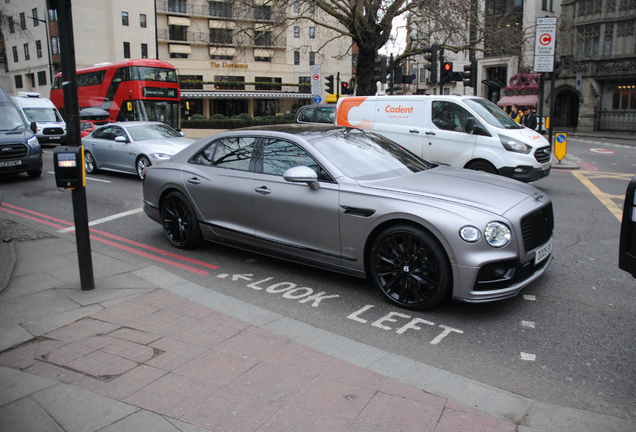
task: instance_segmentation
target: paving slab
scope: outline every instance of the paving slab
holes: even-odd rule
[[[77,321],[103,310],[103,307],[99,305],[92,305],[84,307],[79,307],[71,310],[29,321],[22,323],[22,327],[35,336],[40,336]]]
[[[133,274],[148,281],[161,288],[166,288],[187,283],[188,281],[169,272],[164,269],[157,266],[151,266],[139,269],[132,271]]]
[[[32,397],[28,396],[10,404],[0,408],[0,430],[7,432],[31,432],[35,431],[58,432],[65,432],[56,422]]]
[[[66,432],[93,432],[101,429],[138,411],[136,407],[65,384],[59,383],[31,395],[55,420]]]
[[[570,408],[557,406],[538,402],[534,402],[530,408],[525,419],[527,423],[538,429],[553,432],[566,432],[584,430],[622,432],[634,432],[634,423],[630,421],[610,416]]]
[[[57,385],[56,381],[50,379],[37,376],[6,367],[0,366],[0,392],[0,407],[4,406],[38,391]]]
[[[28,331],[19,324],[15,323],[8,324],[0,324],[0,352],[33,339],[34,335]]]
[[[178,427],[167,420],[162,416],[145,410],[141,410],[115,423],[104,428],[100,432],[176,432],[183,432]]]
[[[75,309],[79,307],[77,304],[63,295],[58,293],[53,290],[48,290],[22,296],[11,298],[3,298],[0,302],[0,324],[7,324],[27,322]]]
[[[356,425],[358,423],[377,428],[381,430],[400,431],[434,431],[444,409],[443,407],[432,405],[417,401],[386,394],[377,393],[356,419]]]
[[[11,281],[10,289],[5,290],[3,294],[3,298],[10,298],[33,293],[43,291],[63,285],[63,282],[45,273],[38,271],[39,272],[24,275],[18,277],[14,277]]]
[[[86,306],[100,303],[116,299],[130,297],[148,293],[156,288],[134,288],[128,289],[124,288],[116,289],[105,289],[99,288],[89,291],[84,291],[72,288],[59,288],[55,290],[82,306]]]

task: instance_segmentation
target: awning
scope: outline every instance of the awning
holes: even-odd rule
[[[168,19],[168,25],[181,26],[191,26],[189,18],[185,17],[181,17],[169,16]]]
[[[224,56],[234,56],[235,54],[236,49],[234,48],[218,47],[210,47],[209,50],[209,54],[211,55]]]
[[[214,99],[218,98],[225,99],[249,99],[253,98],[260,99],[311,99],[314,97],[309,93],[262,92],[242,91],[192,91],[182,90],[180,93],[182,99]]]
[[[209,20],[209,28],[233,29],[236,27],[235,22],[231,21],[213,20]]]
[[[536,106],[538,102],[538,95],[517,95],[515,96],[505,96],[498,101],[496,105],[503,106],[509,106],[517,104],[519,106]]]
[[[191,54],[191,47],[188,45],[182,45],[170,44],[169,47],[169,53],[190,54]]]
[[[254,49],[254,54],[253,52],[254,57],[258,57],[269,58],[273,57],[273,50],[259,49]]]

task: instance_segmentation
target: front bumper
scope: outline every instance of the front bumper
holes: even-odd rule
[[[41,151],[38,151],[38,153],[32,154],[27,156],[23,158],[18,159],[21,163],[18,165],[10,165],[0,166],[0,174],[20,173],[25,172],[42,170],[43,164],[43,160]],[[11,162],[10,160],[5,162]]]
[[[540,167],[525,166],[509,167],[503,167],[498,170],[500,175],[524,182],[530,182],[535,181],[548,176],[552,167],[548,164],[546,169],[545,165]]]

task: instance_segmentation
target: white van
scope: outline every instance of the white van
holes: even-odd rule
[[[483,98],[472,96],[401,95],[389,96],[347,97],[338,100],[335,124],[374,131],[394,141],[427,160],[442,164],[494,173],[525,182],[530,182],[548,176],[551,168],[551,148],[549,142],[537,132],[518,124],[493,103]]]
[[[38,93],[32,92],[19,92],[17,97],[12,97],[14,102],[29,122],[36,122],[37,126],[37,139],[42,144],[60,144],[66,142],[66,124],[55,106],[50,99],[44,98]]]

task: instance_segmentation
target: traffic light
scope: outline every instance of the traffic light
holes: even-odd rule
[[[334,76],[332,75],[330,75],[326,77],[326,90],[327,94],[334,94]]]
[[[397,65],[399,66],[394,66],[393,79],[394,77],[394,84],[396,87],[399,86],[401,87],[403,80],[403,72],[402,65]]]
[[[385,57],[381,57],[380,59],[376,59],[375,61],[376,65],[380,65],[375,67],[375,71],[376,75],[374,77],[374,81],[379,81],[382,83],[386,83],[387,79],[386,80],[387,74],[387,58]]]
[[[341,94],[346,95],[351,94],[349,87],[349,83],[345,81],[344,80],[341,84]]]
[[[463,68],[465,72],[463,74],[463,83],[465,87],[471,87],[475,89],[477,88],[477,62],[476,60],[465,66]]]
[[[432,83],[437,83],[438,81],[437,74],[438,76],[438,44],[433,44],[432,46],[428,46],[423,48],[424,52],[429,54],[424,55],[424,59],[431,63],[423,67],[430,71],[430,76],[429,81]]]
[[[453,81],[453,63],[451,62],[444,62],[442,64],[441,77],[441,81],[444,83],[448,83]]]
[[[553,73],[554,78],[558,78],[560,73],[561,61],[560,57],[558,57],[554,56]]]

